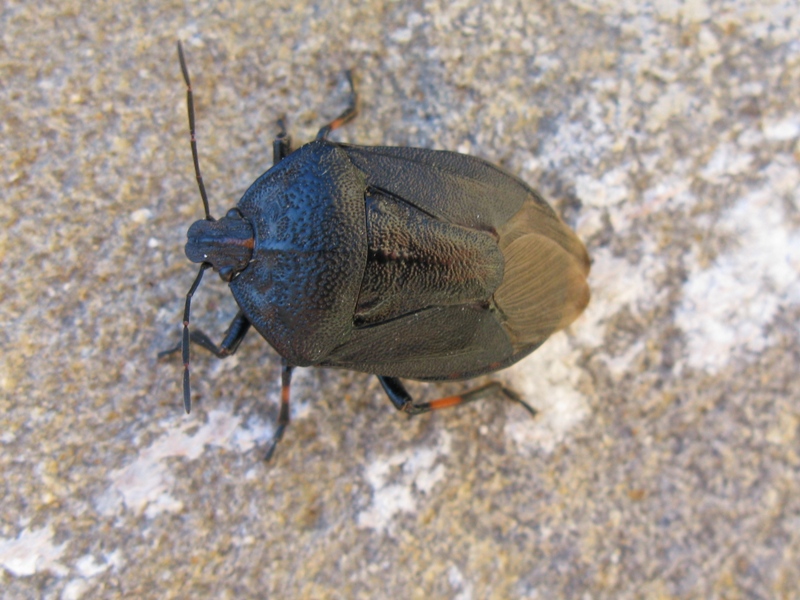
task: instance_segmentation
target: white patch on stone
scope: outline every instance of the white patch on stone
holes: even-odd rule
[[[78,559],[75,564],[79,574],[85,578],[93,577],[107,570],[111,566],[107,563],[102,564],[97,562],[92,554],[86,554]]]
[[[664,268],[655,255],[645,251],[638,265],[634,264],[623,258],[614,256],[610,248],[600,248],[593,252],[592,257],[593,261],[589,281],[592,297],[584,314],[569,328],[580,346],[594,348],[602,346],[608,320],[620,311],[627,308],[634,316],[638,316],[658,302],[660,291],[656,289],[654,282],[661,274]]]
[[[357,517],[358,527],[387,531],[395,517],[402,512],[414,513],[417,508],[417,496],[428,494],[438,482],[444,478],[445,472],[444,466],[436,463],[439,457],[450,453],[451,437],[446,431],[442,431],[436,443],[429,447],[418,447],[379,458],[367,465],[364,475],[366,481],[372,489],[372,501],[369,507],[359,513]]]
[[[626,164],[622,167],[609,171],[599,180],[584,175],[576,177],[576,193],[584,205],[594,208],[607,208],[618,204],[630,198],[630,190],[628,184],[630,165]]]
[[[753,159],[753,155],[742,152],[738,146],[732,143],[722,143],[718,147],[706,165],[700,172],[700,176],[712,183],[721,183],[730,176],[744,174],[750,170]]]
[[[516,392],[530,405],[538,411],[536,418],[532,418],[522,407],[509,412],[509,417],[505,426],[505,435],[514,442],[524,453],[531,454],[538,450],[550,453],[565,437],[567,432],[589,415],[588,401],[576,388],[581,371],[576,366],[575,362],[580,353],[571,349],[566,334],[560,333],[547,341],[545,347],[503,372],[503,377]]]
[[[660,94],[650,108],[647,115],[645,126],[648,131],[653,132],[663,129],[671,118],[686,115],[690,109],[692,101],[692,95],[680,85],[671,85],[665,93]],[[665,79],[669,79],[670,76],[665,74]]]
[[[58,561],[66,549],[68,542],[58,545],[53,544],[54,531],[49,525],[35,531],[25,528],[16,539],[6,539],[0,538],[0,564],[11,573],[16,576],[30,576],[43,571],[49,571],[64,577],[68,572],[67,568]]]
[[[795,138],[800,137],[800,115],[780,121],[766,122],[763,128],[764,135],[768,140],[777,141],[787,141]]]
[[[61,600],[79,600],[89,591],[90,585],[85,579],[77,578],[68,582],[62,591]]]
[[[453,596],[454,600],[470,600],[474,597],[473,590],[473,586],[468,582],[466,580],[462,572],[455,565],[451,565],[448,570],[448,580],[453,590],[459,592]]]
[[[153,214],[151,210],[144,208],[133,211],[130,215],[131,221],[137,224],[143,224],[147,221],[152,218]]]
[[[164,459],[172,457],[183,457],[193,460],[199,457],[208,444],[237,452],[245,452],[271,435],[271,427],[259,421],[250,421],[247,428],[242,427],[241,418],[224,408],[209,411],[207,423],[198,426],[196,419],[186,419],[158,439],[149,447],[143,450],[133,462],[123,468],[112,471],[109,476],[112,484],[96,502],[97,511],[106,516],[117,514],[124,506],[128,509],[151,518],[163,512],[176,512],[182,510],[184,504],[170,495],[174,480]],[[193,434],[187,432],[197,428]]]
[[[114,571],[118,571],[124,565],[124,561],[122,557],[122,553],[120,549],[115,549],[114,551],[104,554],[104,559]]]
[[[179,513],[183,508],[183,503],[167,493],[163,493],[148,503],[144,513],[147,518],[153,518],[160,514],[165,512],[170,513]]]
[[[748,355],[755,356],[774,342],[777,337],[766,327],[776,315],[781,306],[797,306],[800,302],[800,230],[791,228],[782,204],[786,197],[799,206],[800,171],[790,159],[776,159],[766,170],[766,181],[763,187],[742,198],[718,220],[715,226],[715,234],[731,236],[734,247],[720,254],[707,269],[696,262],[690,266],[690,275],[684,287],[684,296],[676,314],[676,323],[684,332],[687,338],[688,356],[685,362],[689,366],[712,373],[718,372],[733,360]]]

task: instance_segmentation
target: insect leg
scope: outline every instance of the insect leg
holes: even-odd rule
[[[219,358],[225,358],[235,353],[250,328],[250,323],[241,310],[230,323],[223,340],[218,346],[201,330],[193,329],[190,333],[190,340],[191,342],[204,348]],[[175,347],[157,353],[159,358],[175,353],[181,349],[182,343],[179,342]]]
[[[379,380],[393,405],[399,410],[413,415],[458,405],[477,400],[499,391],[508,399],[519,403],[534,416],[538,414],[536,410],[522,400],[515,392],[498,382],[490,382],[482,386],[459,395],[447,397],[423,403],[416,403],[398,378],[392,377],[378,376]]]
[[[348,107],[334,120],[320,129],[317,136],[317,140],[325,140],[330,132],[344,125],[354,119],[358,113],[358,95],[355,88],[352,75],[352,71],[348,70],[346,74],[350,87],[351,93]]]
[[[278,443],[282,438],[286,428],[290,421],[290,388],[292,371],[294,367],[287,364],[286,360],[282,359],[281,386],[281,404],[276,429],[270,446],[265,455],[265,461],[269,461],[272,457]]]
[[[184,361],[184,402],[186,413],[190,413],[191,403],[188,374],[189,354],[189,342],[199,345],[212,353],[219,358],[225,358],[235,353],[238,347],[250,328],[250,322],[240,310],[230,324],[223,340],[218,347],[203,331],[193,329],[188,331],[188,308],[184,318],[184,339],[174,347],[158,353],[158,359],[182,350]],[[196,286],[194,285],[188,296],[190,300]]]
[[[273,164],[276,164],[291,153],[291,137],[287,134],[283,116],[278,121],[279,132],[273,142]]]

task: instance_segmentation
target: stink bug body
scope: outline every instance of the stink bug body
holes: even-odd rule
[[[192,341],[222,358],[233,354],[252,325],[283,358],[281,411],[269,458],[289,421],[289,387],[293,366],[341,367],[376,374],[395,408],[413,414],[474,400],[496,390],[517,401],[516,394],[495,382],[460,395],[424,403],[414,402],[398,378],[428,381],[467,379],[508,367],[536,349],[553,333],[569,325],[587,306],[589,260],[585,247],[535,190],[513,175],[481,159],[457,153],[405,147],[368,147],[330,142],[327,135],[356,116],[357,97],[351,80],[351,104],[338,118],[321,129],[316,139],[294,151],[283,128],[274,143],[274,166],[256,180],[233,209],[218,221],[211,217],[198,165],[191,84],[180,44],[180,62],[186,84],[193,158],[206,216],[189,227],[186,257],[202,266],[186,298],[183,342],[165,354],[182,349],[184,366],[184,403],[190,410],[189,346]],[[222,342],[217,346],[204,333],[188,328],[191,299],[206,269],[211,267],[227,282],[240,309]]]

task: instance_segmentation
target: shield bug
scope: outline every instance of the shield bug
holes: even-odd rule
[[[497,391],[535,411],[497,381],[461,394],[427,402],[414,402],[399,378],[427,381],[468,379],[507,367],[537,349],[551,334],[571,324],[589,302],[588,275],[590,263],[585,247],[538,193],[514,175],[479,158],[452,152],[403,147],[370,147],[330,142],[327,135],[357,115],[357,95],[349,72],[351,96],[347,110],[320,130],[315,140],[293,151],[282,123],[273,145],[274,165],[257,179],[221,220],[212,219],[198,161],[192,90],[181,43],[177,51],[186,86],[192,157],[206,216],[189,227],[185,255],[201,267],[185,299],[183,341],[163,355],[181,350],[184,364],[183,392],[186,412],[190,411],[189,348],[192,342],[223,358],[234,353],[252,325],[282,357],[281,403],[278,423],[266,458],[270,458],[288,423],[291,373],[295,366],[341,367],[376,374],[394,407],[410,415],[458,405]],[[219,346],[200,330],[189,330],[191,300],[207,268],[213,268],[229,286],[239,308]]]

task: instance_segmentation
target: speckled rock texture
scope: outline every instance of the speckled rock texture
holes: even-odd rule
[[[522,2],[465,1],[253,2],[36,3],[8,0],[0,8],[0,183],[0,431],[3,508],[0,517],[0,586],[3,598],[528,598],[800,598],[800,104],[800,5],[797,1],[705,0]],[[282,115],[297,142],[307,141],[347,103],[344,69],[354,68],[362,95],[361,116],[331,137],[340,141],[459,150],[496,162],[541,190],[586,242],[593,260],[591,305],[581,318],[523,362],[498,375],[541,411],[536,419],[500,398],[413,418],[395,413],[372,376],[346,371],[298,369],[293,390],[293,422],[270,465],[261,460],[277,414],[280,358],[258,335],[249,335],[235,357],[221,361],[200,350],[193,351],[193,413],[182,413],[180,360],[155,357],[179,339],[183,298],[196,272],[183,255],[186,228],[203,214],[191,164],[183,84],[174,47],[183,39],[195,87],[201,164],[215,214],[220,216],[271,163],[271,143]],[[195,324],[218,337],[237,310],[229,292],[216,276],[207,276],[194,301]],[[463,384],[408,384],[413,393],[428,400],[464,389]]]

